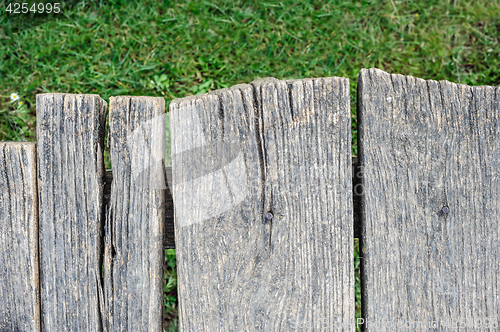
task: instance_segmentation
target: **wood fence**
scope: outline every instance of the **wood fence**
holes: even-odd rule
[[[162,331],[164,248],[176,248],[180,331],[354,331],[357,325],[366,331],[498,331],[500,327],[500,87],[477,87],[389,74],[374,68],[359,73],[357,97],[359,162],[351,157],[351,123],[349,79],[336,77],[283,81],[269,78],[170,102],[172,167],[165,167],[165,106],[163,97],[110,97],[108,135],[113,171],[105,171],[103,158],[107,103],[97,95],[37,94],[37,142],[0,142],[0,331]],[[355,320],[353,245],[355,236],[361,240],[362,319]]]

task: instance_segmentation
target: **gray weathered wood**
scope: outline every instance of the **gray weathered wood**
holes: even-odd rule
[[[96,95],[81,95],[55,93],[37,95],[37,137],[39,208],[41,309],[42,331],[98,331],[102,329],[100,310],[102,299],[101,289],[102,237],[103,218],[102,214],[104,163],[103,162],[103,145],[106,114],[106,102]]]
[[[361,70],[358,80],[358,102],[359,154],[364,184],[362,238],[362,292],[367,331],[403,331],[402,324],[410,324],[408,330],[430,330],[429,325],[436,331],[498,331],[500,324],[500,135],[500,89],[486,86],[474,87],[442,81],[425,80],[401,75],[391,75],[377,69]],[[443,207],[450,208],[448,213],[443,213]],[[480,325],[489,319],[488,325]]]
[[[105,253],[104,264],[106,320],[105,331],[161,331],[163,310],[163,262],[164,258],[163,241],[163,233],[165,193],[164,163],[161,158],[165,156],[165,107],[163,98],[122,96],[110,98],[109,130],[113,179],[111,190],[111,198],[105,228]]]
[[[360,233],[361,221],[360,219],[362,187],[360,180],[362,173],[361,169],[359,167],[357,157],[352,157],[352,167],[353,199],[353,211],[354,233],[354,238],[360,238]],[[171,191],[167,184],[167,189],[165,193],[165,208],[164,231],[164,249],[175,249],[174,222],[174,206]],[[111,185],[113,177],[111,170],[106,170],[104,192],[104,205],[108,205],[111,194]],[[171,177],[171,166],[166,166],[166,174],[167,178]]]
[[[325,331],[354,331],[354,299],[351,155],[350,140],[349,80],[338,77],[287,81],[268,79],[254,82],[250,85],[239,85],[204,95],[175,100],[170,105],[172,144],[172,191],[174,200],[180,329],[186,331],[282,331],[300,330]],[[273,219],[265,218],[269,211]]]
[[[0,142],[0,331],[40,331],[40,321],[38,241],[38,222],[36,172],[36,153],[35,142]]]
[[[361,222],[359,213],[361,200],[362,188],[359,177],[362,175],[358,165],[357,158],[353,157],[352,159],[353,179],[353,202],[354,206],[353,210],[354,232],[354,237],[359,239],[360,233],[360,226]],[[164,232],[164,249],[175,249],[174,222],[174,206],[170,188],[167,187],[165,194],[165,209]],[[108,205],[111,194],[111,184],[113,177],[111,170],[107,170],[105,178],[104,197],[104,205]],[[166,167],[167,179],[171,174],[171,166]]]
[[[163,244],[165,249],[175,249],[174,224],[174,209],[172,196],[167,184],[166,183],[167,188],[165,192],[165,203],[164,228],[164,235]],[[104,195],[104,204],[105,206],[109,204],[109,200],[111,196],[111,186],[113,175],[111,170],[106,170],[105,178]],[[166,166],[166,173],[167,178],[171,175],[171,166]]]
[[[353,211],[354,233],[354,238],[360,238],[360,209],[362,189],[359,178],[361,175],[356,156],[352,158],[353,180],[353,204],[354,206]],[[174,206],[171,191],[167,184],[167,189],[165,193],[165,208],[164,231],[164,249],[175,249],[174,222]],[[104,199],[104,205],[108,205],[111,194],[111,185],[113,177],[111,170],[107,170],[105,176]],[[171,166],[166,166],[166,174],[167,178],[171,176]]]

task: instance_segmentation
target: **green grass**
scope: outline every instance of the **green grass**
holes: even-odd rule
[[[164,305],[165,309],[164,314],[164,326],[166,331],[171,332],[176,331],[178,314],[177,307],[177,285],[176,262],[175,249],[165,249],[165,262],[164,267],[165,275],[164,298]]]
[[[279,1],[112,1],[96,5],[78,6],[62,20],[53,21],[15,35],[10,32],[3,12],[0,21],[0,140],[35,140],[35,94],[44,92],[97,93],[107,100],[110,96],[118,94],[164,96],[168,105],[172,99],[251,81],[260,77],[274,76],[281,79],[331,76],[349,77],[351,81],[353,151],[356,155],[356,80],[360,68],[376,67],[390,72],[437,80],[444,80],[473,85],[500,85],[500,5],[498,1],[450,1]],[[165,277],[170,296],[166,301],[171,317],[175,317],[174,283],[175,273]],[[11,92],[18,92],[24,105],[9,100]],[[110,168],[108,151],[106,151],[106,167]],[[355,291],[359,297],[359,282]],[[173,261],[171,252],[166,258]]]

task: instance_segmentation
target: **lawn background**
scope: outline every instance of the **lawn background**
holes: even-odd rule
[[[499,0],[479,1],[279,1],[111,1],[80,2],[61,18],[18,33],[13,33],[3,7],[0,18],[0,140],[15,141],[27,140],[35,141],[36,116],[35,97],[37,93],[53,92],[98,94],[107,101],[114,95],[164,96],[167,106],[172,99],[205,92],[270,76],[280,79],[340,76],[350,78],[353,145],[353,154],[356,155],[356,81],[360,68],[377,67],[388,72],[473,85],[500,86],[500,4]],[[165,295],[166,331],[175,331],[177,324],[175,250],[166,250]],[[359,260],[357,239],[355,243],[356,291],[356,316],[359,316]],[[20,99],[12,102],[10,97],[13,92],[19,93]],[[108,149],[106,155],[106,168],[110,168]]]

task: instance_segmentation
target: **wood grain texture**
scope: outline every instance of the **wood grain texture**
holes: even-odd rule
[[[178,277],[180,331],[354,331],[354,299],[351,152],[349,81],[342,77],[286,81],[267,79],[216,91],[212,93],[175,100],[169,105],[172,140],[172,190],[175,208],[175,231]],[[270,219],[265,218],[269,211],[274,216]]]
[[[166,184],[167,188],[165,192],[165,208],[164,231],[164,238],[163,243],[165,249],[175,249],[174,212],[173,200],[170,189],[168,188],[168,184]],[[104,192],[104,204],[105,206],[109,204],[109,200],[111,196],[111,184],[113,179],[113,175],[111,170],[106,170]],[[171,166],[166,166],[166,173],[167,179],[171,174]]]
[[[362,184],[360,183],[360,179],[362,172],[359,167],[357,157],[352,157],[353,193],[353,206],[354,237],[359,239],[361,231],[361,223],[360,214],[361,208]],[[167,183],[167,189],[165,193],[165,208],[164,231],[164,249],[175,249],[175,239],[174,216],[174,205],[171,191]],[[104,204],[105,206],[109,204],[109,200],[111,196],[111,185],[113,177],[111,170],[106,170],[104,193]],[[171,171],[171,166],[166,166],[166,174],[167,178],[171,177],[172,169]]]
[[[39,209],[41,307],[42,331],[101,331],[100,301],[102,301],[101,287],[102,237],[103,218],[102,214],[104,166],[103,161],[103,145],[106,114],[106,102],[97,95],[81,95],[53,93],[37,95],[37,137]]]
[[[39,273],[38,246],[38,217],[37,200],[36,145],[32,142],[0,142],[0,300],[0,331],[40,331]]]
[[[362,288],[364,315],[367,322],[367,331],[403,331],[402,324],[410,324],[406,330],[461,331],[498,331],[500,324],[500,172],[500,89],[486,86],[474,87],[442,81],[425,80],[401,75],[391,75],[377,69],[363,70],[358,77],[358,107],[359,153],[364,185],[362,239]],[[449,213],[442,213],[445,206],[449,208]],[[487,325],[481,325],[486,319],[490,320]]]
[[[113,175],[111,190],[111,198],[105,226],[105,252],[104,267],[105,289],[105,331],[161,331],[163,310],[163,262],[164,258],[163,241],[163,227],[165,211],[165,168],[162,159],[165,155],[165,107],[163,98],[119,96],[110,98],[109,134],[111,142],[111,160]]]

